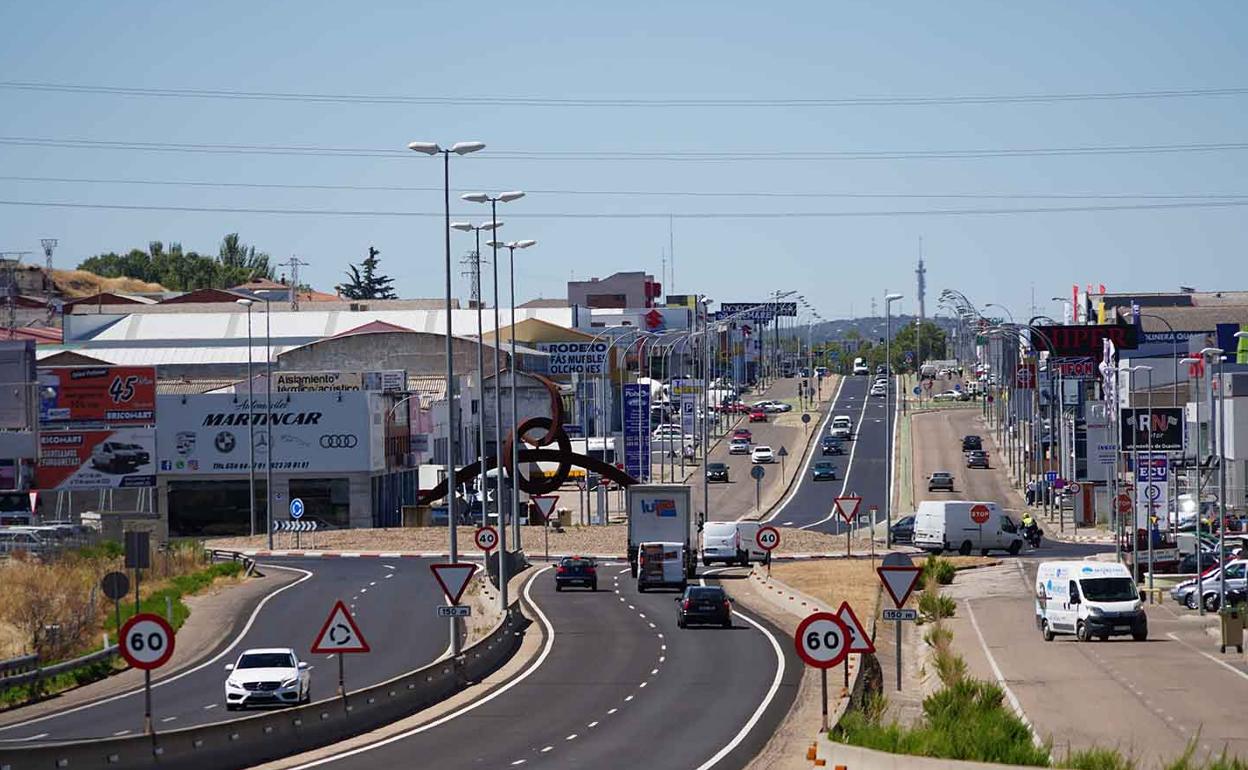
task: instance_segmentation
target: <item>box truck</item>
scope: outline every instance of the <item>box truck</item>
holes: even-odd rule
[[[1088,641],[1094,637],[1104,640],[1110,636],[1129,635],[1136,641],[1147,640],[1147,617],[1141,602],[1136,584],[1127,566],[1116,562],[1056,561],[1040,563],[1035,584],[1035,607],[1036,623],[1045,641],[1051,641],[1056,634],[1073,634],[1081,641]]]
[[[920,503],[915,514],[913,545],[938,554],[946,550],[953,550],[965,556],[976,550],[986,555],[993,550],[1004,550],[1013,555],[1021,551],[1024,540],[1017,523],[994,502],[945,500],[927,500]]]
[[[767,554],[757,544],[756,537],[761,524],[756,521],[721,521],[704,523],[701,530],[701,543],[700,554],[703,565],[708,566],[716,562],[722,562],[729,565],[738,564],[742,566],[748,566],[750,562],[764,562]]]
[[[626,488],[626,505],[628,517],[628,536],[627,555],[632,576],[638,576],[638,552],[642,543],[679,544],[683,547],[681,557],[687,579],[696,575],[697,532],[701,522],[695,522],[691,511],[691,489],[688,485],[662,484],[634,484]]]

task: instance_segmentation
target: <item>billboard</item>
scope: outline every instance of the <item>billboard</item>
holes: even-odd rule
[[[536,343],[537,349],[549,355],[547,372],[552,375],[575,374],[585,374],[598,375],[603,373],[608,351],[609,343],[605,341],[587,342],[544,342]]]
[[[40,397],[39,416],[41,424],[75,423],[92,422],[113,425],[149,425],[155,423],[156,367],[120,366],[99,367],[66,367],[40,368],[38,375]]]
[[[348,472],[380,470],[385,463],[379,398],[364,392],[298,392],[273,395],[272,409],[266,414],[264,397],[256,396],[249,407],[246,398],[232,394],[160,395],[157,445],[158,471],[164,475],[247,474],[251,455],[248,448],[249,435],[255,434],[255,470],[266,470],[271,461],[273,470],[285,472]],[[271,426],[272,448],[267,441]]]
[[[797,302],[725,302],[720,304],[720,312],[725,317],[745,311],[762,311],[772,315],[791,317],[797,317]]]
[[[641,384],[627,384],[623,386],[624,410],[624,437],[625,471],[636,479],[643,481],[649,478],[651,448],[650,433],[650,383]]]
[[[359,372],[351,372],[332,371],[328,372],[278,372],[273,374],[273,393],[359,391],[363,389],[363,375]]]
[[[155,462],[155,431],[150,428],[127,427],[113,430],[89,430],[43,431],[39,437],[39,452],[36,469],[36,488],[43,490],[70,490],[145,487],[155,486],[156,479]]]
[[[1130,325],[1058,325],[1037,327],[1040,333],[1029,335],[1035,351],[1047,351],[1055,355],[1077,357],[1092,357],[1101,358],[1105,339],[1111,341],[1117,350],[1135,350],[1138,344],[1138,328]]]
[[[1048,370],[1064,379],[1072,380],[1093,381],[1099,377],[1096,359],[1090,356],[1080,356],[1076,357],[1050,357],[1047,361]]]
[[[1181,452],[1184,447],[1185,422],[1182,407],[1155,407],[1151,411],[1145,408],[1125,408],[1120,410],[1120,449],[1125,452],[1130,452],[1134,448],[1140,451],[1146,451],[1150,446],[1151,435],[1151,449],[1157,452]]]

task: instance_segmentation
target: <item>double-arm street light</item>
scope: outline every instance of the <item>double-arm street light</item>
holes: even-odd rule
[[[410,142],[409,149],[431,156],[441,154],[444,161],[445,284],[446,337],[445,342],[447,419],[447,447],[446,466],[447,488],[447,507],[450,557],[452,562],[458,561],[457,537],[456,473],[457,423],[455,416],[455,396],[452,317],[453,307],[451,251],[449,160],[451,154],[463,156],[485,148],[484,142],[457,142],[447,149],[433,142]],[[459,655],[461,648],[456,618],[450,618],[450,648],[452,655]]]
[[[252,346],[251,307],[254,303],[253,299],[241,298],[235,302],[246,308],[247,318],[247,336],[248,340],[247,357],[247,403],[248,425],[249,457],[248,475],[249,479],[249,503],[250,533],[253,537],[256,533],[255,478],[254,470],[255,458],[253,389]]]
[[[885,363],[888,373],[888,379],[886,383],[886,455],[885,459],[886,477],[884,506],[886,515],[886,544],[891,547],[892,505],[891,506],[893,451],[892,445],[893,423],[894,417],[891,404],[893,400],[894,381],[897,375],[893,370],[891,358],[891,304],[904,298],[900,293],[885,294],[886,326],[886,354]]]

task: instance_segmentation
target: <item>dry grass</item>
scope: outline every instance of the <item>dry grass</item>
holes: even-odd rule
[[[870,559],[834,559],[778,563],[772,565],[772,577],[834,608],[839,607],[841,602],[849,602],[862,623],[869,625],[878,614],[878,601],[880,589],[879,579]]]
[[[85,270],[52,270],[52,282],[67,298],[76,298],[90,296],[102,292],[143,293],[164,292],[168,289],[157,283],[150,283],[127,277],[112,278],[99,276]]]

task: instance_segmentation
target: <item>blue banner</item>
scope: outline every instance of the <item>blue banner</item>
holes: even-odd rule
[[[641,481],[648,480],[650,465],[650,387],[648,383],[641,384],[626,384],[623,389],[624,407],[624,439],[625,469],[628,474]]]

